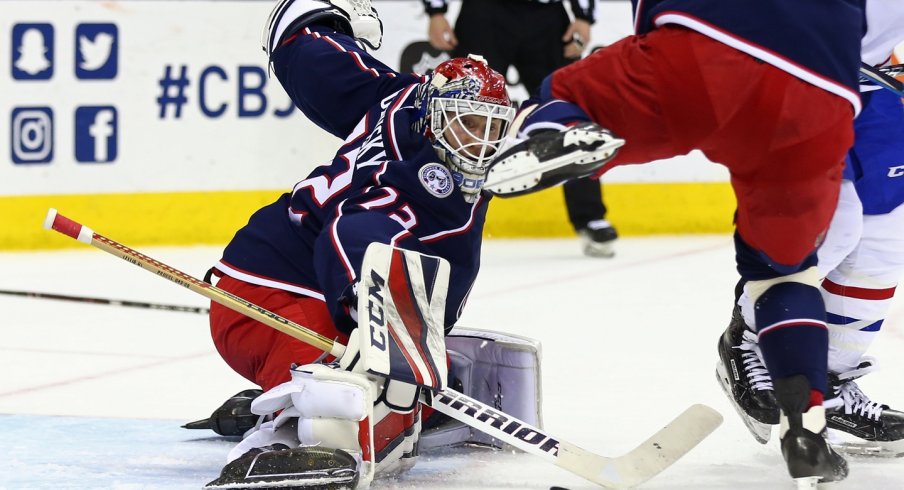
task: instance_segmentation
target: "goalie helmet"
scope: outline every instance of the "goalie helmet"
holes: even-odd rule
[[[453,58],[438,65],[426,87],[426,134],[431,140],[439,156],[450,168],[454,179],[468,202],[474,202],[481,191],[486,173],[493,157],[498,150],[515,113],[507,91],[505,78],[489,67],[482,57],[470,55],[466,58]]]

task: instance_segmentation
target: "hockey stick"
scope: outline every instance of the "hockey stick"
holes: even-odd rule
[[[878,70],[890,77],[896,78],[901,75],[904,75],[904,64],[892,64],[894,65],[889,65],[878,68]]]
[[[861,80],[866,80],[894,93],[900,97],[904,97],[904,83],[894,77],[904,72],[904,66],[900,65],[893,65],[880,68],[874,67],[865,63],[861,63],[860,72],[861,76]]]
[[[421,401],[436,410],[523,451],[537,456],[605,488],[620,489],[639,485],[660,473],[696,446],[722,423],[722,416],[711,408],[701,404],[691,406],[668,425],[629,453],[616,457],[601,456],[554,437],[543,430],[490,407],[479,401],[448,388]],[[230,293],[197,279],[99,234],[51,209],[43,226],[100,249],[200,294],[216,302],[338,357],[345,351],[345,347],[300,325]]]
[[[0,295],[4,295],[24,297],[88,303],[106,305],[149,309],[204,314],[209,314],[209,308],[167,304],[153,303],[92,297],[74,296],[30,291],[0,290]]]

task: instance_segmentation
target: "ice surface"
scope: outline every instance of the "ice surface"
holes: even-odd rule
[[[715,344],[729,317],[735,277],[731,236],[621,238],[615,260],[581,257],[577,240],[491,240],[485,243],[482,272],[460,324],[479,328],[498,329],[542,340],[545,428],[554,435],[607,456],[629,451],[692,403],[703,402],[724,414],[725,424],[681,461],[642,487],[653,489],[791,489],[776,443],[761,447],[749,436],[714,380]],[[222,363],[209,338],[205,315],[0,296],[0,415],[0,434],[4,447],[0,463],[0,488],[196,489],[216,477],[231,443],[209,432],[181,430],[180,424],[206,416],[230,395],[252,386]],[[0,254],[0,288],[204,306],[204,298],[87,245],[83,250]],[[529,455],[460,449],[422,456],[417,466],[402,478],[374,483],[373,489],[547,489],[555,484],[573,489],[596,487]],[[900,383],[904,366],[904,306],[897,299],[872,353],[881,359],[883,370],[863,379],[861,385],[874,400],[904,407]],[[904,460],[851,460],[852,476],[836,488],[891,490],[904,488]],[[200,278],[219,257],[220,248],[142,248],[144,253]]]

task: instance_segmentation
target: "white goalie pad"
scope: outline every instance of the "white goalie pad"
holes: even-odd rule
[[[379,390],[375,383],[362,374],[348,372],[325,365],[305,365],[291,369],[292,380],[277,386],[259,396],[252,402],[251,409],[253,414],[274,416],[274,419],[247,433],[242,441],[229,452],[227,463],[237,459],[251,449],[280,443],[292,448],[300,446],[319,446],[346,451],[358,461],[359,481],[368,482],[373,479],[376,468],[373,434],[375,401]],[[366,434],[367,446],[362,448],[362,434]]]
[[[444,259],[394,247],[379,243],[372,243],[367,248],[362,266],[358,292],[357,314],[359,325],[350,338],[348,349],[340,360],[340,365],[346,369],[387,378],[406,384],[441,390],[446,387],[447,369],[444,335],[445,300],[448,288],[450,266]],[[413,398],[407,401],[388,404],[403,407],[412,406],[417,402]]]
[[[455,327],[446,338],[446,346],[450,361],[450,382],[456,390],[536,427],[542,428],[542,400],[540,366],[541,358],[541,349],[539,341],[500,332],[460,327]],[[426,450],[469,443],[479,444],[502,448],[504,443],[457,421],[449,420],[440,425],[426,430],[421,434],[420,445],[421,450]]]

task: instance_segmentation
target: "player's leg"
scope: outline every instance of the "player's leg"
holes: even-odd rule
[[[517,6],[529,11],[529,25],[543,25],[539,32],[524,32],[524,41],[521,45],[515,65],[519,71],[520,79],[529,93],[534,93],[549,74],[575,60],[566,59],[564,55],[564,44],[561,39],[571,22],[563,4],[559,3],[544,4],[536,2]],[[563,195],[568,219],[580,240],[583,253],[590,257],[612,258],[615,254],[615,243],[618,237],[616,229],[606,218],[607,210],[603,200],[602,186],[599,180],[591,178],[582,178],[565,182],[562,187]]]
[[[687,153],[713,134],[721,121],[710,100],[710,92],[720,88],[736,97],[756,78],[759,64],[754,60],[710,39],[687,30],[665,27],[640,37],[632,36],[596,51],[588,57],[560,69],[545,79],[536,98],[530,100],[511,126],[505,150],[501,151],[488,176],[486,188],[498,195],[521,195],[587,175],[600,175],[613,166],[632,163],[643,163]],[[721,71],[706,75],[714,78],[708,90],[700,90],[701,63]],[[726,85],[726,78],[738,82]],[[704,50],[707,60],[699,59]]]
[[[744,287],[751,308],[743,312],[747,322],[756,328],[759,346],[772,379],[780,412],[781,445],[791,476],[796,479],[820,478],[824,481],[841,480],[847,475],[846,462],[829,448],[822,435],[826,426],[823,402],[827,388],[828,335],[825,317],[825,307],[820,292],[815,250],[829,225],[836,205],[842,170],[842,159],[852,139],[851,114],[846,102],[766,65],[758,81],[762,87],[740,108],[745,120],[731,121],[714,134],[713,145],[703,148],[708,156],[726,164],[732,174],[732,182],[738,201],[736,246],[739,272],[746,283]]]
[[[719,338],[717,345],[718,356],[716,374],[721,387],[746,426],[757,441],[763,444],[767,443],[771,436],[772,426],[779,423],[779,408],[775,398],[772,380],[762,356],[753,322],[748,323],[741,312],[748,299],[743,290],[746,281],[741,280],[736,287],[735,298],[728,327]]]
[[[563,193],[569,220],[581,240],[583,252],[586,256],[610,258],[615,256],[615,242],[618,238],[618,234],[615,228],[606,218],[606,207],[603,201],[601,181],[593,178],[584,178],[572,180],[563,184]]]
[[[743,280],[739,285],[729,324],[718,342],[719,360],[717,364],[717,373],[721,386],[753,436],[761,443],[767,443],[770,437],[772,425],[778,424],[779,410],[774,397],[772,380],[765,366],[752,322],[748,323],[741,313],[742,308],[753,311],[747,296],[743,294]],[[853,250],[860,238],[863,225],[862,205],[852,182],[845,179],[842,184],[838,202],[825,241],[818,250],[818,265],[820,276],[824,276],[824,271],[833,269]]]
[[[879,334],[904,268],[904,204],[887,214],[863,216],[863,237],[858,245],[824,281],[821,289],[826,303],[830,339],[829,368],[830,391],[826,403],[829,429],[833,429],[833,441],[848,452],[892,456],[904,454],[904,413],[889,406],[872,400],[860,389],[855,380],[877,368],[876,360],[865,356],[867,351]]]
[[[865,355],[869,347],[878,336],[904,267],[904,205],[889,213],[882,215],[864,216],[864,234],[860,244],[823,282],[822,291],[826,301],[830,333],[829,378],[830,392],[826,404],[829,429],[833,429],[831,441],[849,453],[885,456],[904,456],[904,413],[869,398],[856,383],[857,379],[877,369],[877,361]]]
[[[558,70],[543,81],[537,96],[528,100],[510,127],[505,146],[489,171],[485,188],[496,195],[513,196],[534,192],[574,179],[601,173],[614,162],[641,163],[685,153],[694,146],[681,144],[671,137],[667,122],[656,109],[660,104],[659,98],[668,92],[660,92],[659,74],[650,68],[660,61],[650,54],[657,51],[646,49],[646,41],[664,38],[658,30],[643,38],[632,37],[601,49],[585,59]],[[656,88],[651,90],[636,90],[640,85]]]
[[[461,4],[461,8],[455,22],[454,30],[458,43],[451,53],[453,57],[466,57],[470,54],[483,56],[490,67],[505,76],[512,62],[517,48],[508,32],[510,26],[524,27],[511,17],[512,7],[519,7],[503,0],[463,0]],[[500,22],[496,19],[505,19]]]
[[[210,317],[211,334],[215,345],[223,360],[238,373],[263,389],[267,390],[290,379],[288,368],[294,363],[310,363],[321,357],[322,351],[216,303],[212,303]],[[323,301],[298,295],[290,292],[252,284],[224,275],[215,285],[220,288],[254,303],[311,329],[329,338],[337,338],[341,341],[347,340],[347,336],[336,330]]]
[[[855,144],[848,157],[846,176],[855,180],[856,196],[859,214],[845,229],[856,238],[854,246],[838,260],[827,263],[828,272],[821,289],[827,308],[830,339],[829,363],[830,391],[826,406],[831,439],[847,452],[881,455],[904,455],[904,413],[872,400],[858,386],[855,379],[877,368],[875,360],[865,356],[868,348],[879,334],[897,284],[904,269],[904,181],[896,177],[893,164],[899,162],[904,150],[904,108],[899,98],[884,91],[863,93],[864,108],[855,123]],[[820,263],[830,253],[824,246],[820,251]]]
[[[565,43],[561,40],[571,21],[563,3],[559,2],[548,3],[538,2],[520,3],[507,2],[508,14],[514,21],[512,25],[516,27],[515,32],[508,33],[506,37],[515,45],[512,61],[519,74],[519,79],[530,96],[534,95],[545,78],[555,70],[564,66],[570,62],[564,55]],[[525,30],[523,26],[532,26]]]

